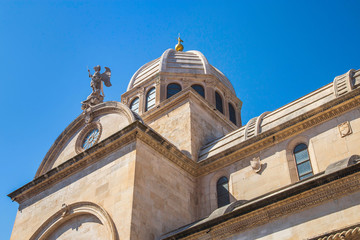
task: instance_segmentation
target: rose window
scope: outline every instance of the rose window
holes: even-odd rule
[[[90,131],[84,139],[82,146],[83,149],[85,150],[91,147],[96,144],[100,134],[99,133],[99,129],[92,129],[94,130]]]

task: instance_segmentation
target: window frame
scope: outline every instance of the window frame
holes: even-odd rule
[[[145,112],[150,110],[155,107],[156,103],[156,89],[155,87],[151,87],[147,92],[145,96],[146,96],[145,101]],[[151,101],[148,101],[149,95],[152,90],[154,91],[153,94],[154,94],[154,98],[150,100],[153,100],[154,102],[154,104],[149,107],[149,102]]]
[[[230,204],[230,198],[229,185],[229,181],[228,177],[224,176],[219,177],[217,181],[216,182],[216,191],[217,207],[220,208],[229,204]],[[221,189],[224,188],[225,190],[224,192],[220,194],[219,191],[219,189]],[[226,179],[226,182],[222,183],[219,181],[223,179]],[[227,187],[227,188],[223,186],[226,185]],[[225,201],[225,202],[221,202],[221,201]],[[225,200],[224,199],[225,197]]]
[[[172,82],[172,83],[167,84],[166,89],[166,99],[168,99],[180,92],[182,91],[182,85],[176,82]],[[171,94],[171,96],[169,96],[169,86],[172,86],[170,85],[174,86],[178,86],[180,90],[176,92]]]
[[[137,96],[135,97],[131,100],[129,108],[134,112],[138,114],[140,109],[140,98]],[[136,100],[138,100],[138,105],[137,112],[135,112],[132,108],[133,105]]]
[[[224,103],[223,99],[222,94],[221,94],[217,91],[215,91],[215,106],[217,110],[223,114],[224,114]],[[221,109],[218,108],[218,97],[221,101]]]
[[[205,89],[203,85],[199,84],[192,84],[191,87],[193,89],[201,96],[205,99]],[[202,88],[202,90],[203,94],[199,93],[194,87],[194,86],[198,86]]]
[[[314,172],[310,156],[309,151],[309,147],[306,143],[302,142],[300,142],[294,146],[292,152],[295,164],[297,176],[299,181],[307,179],[313,176],[314,174]],[[300,173],[299,170],[299,165],[306,163],[307,162],[308,162],[310,166],[311,171],[310,172]],[[296,153],[299,153],[304,151],[306,151],[307,157],[307,159],[302,161],[298,163],[296,156]],[[302,145],[303,145],[307,148],[304,148],[298,151],[295,149]]]
[[[237,125],[237,121],[236,112],[234,105],[230,102],[228,102],[229,116],[229,120],[236,125]],[[232,119],[231,110],[230,112],[231,107],[233,109],[233,113],[234,121]]]

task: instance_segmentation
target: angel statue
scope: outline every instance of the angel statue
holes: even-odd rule
[[[105,67],[105,72],[101,74],[100,73],[101,68],[99,65],[94,67],[95,72],[92,76],[89,69],[88,70],[91,81],[90,85],[92,89],[92,93],[88,96],[86,100],[82,102],[82,110],[84,110],[92,106],[102,103],[105,96],[103,90],[103,86],[102,82],[104,82],[105,86],[109,87],[112,86],[110,80],[111,75],[111,71],[109,67]]]

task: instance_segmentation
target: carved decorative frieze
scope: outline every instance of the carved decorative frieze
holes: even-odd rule
[[[260,134],[220,153],[200,162],[196,163],[187,157],[174,146],[159,135],[144,125],[138,122],[134,122],[127,127],[106,139],[84,152],[79,153],[78,155],[44,174],[43,169],[48,169],[44,165],[49,156],[45,157],[36,179],[10,194],[11,199],[21,202],[30,197],[35,195],[67,177],[97,161],[107,154],[133,141],[138,137],[157,151],[164,155],[171,161],[195,177],[211,172],[229,165],[261,150],[276,144],[273,139],[279,142],[308,129],[316,125],[333,118],[360,105],[358,89],[346,95],[347,99],[337,98],[338,102],[323,106],[318,112],[307,113],[276,128]],[[66,141],[73,133],[79,129],[78,125],[83,123],[83,115],[72,123],[66,131],[55,141],[54,146],[61,146],[60,142]],[[105,103],[105,107],[95,106],[93,110],[97,115],[101,112],[116,111],[126,111],[116,106],[121,103]],[[50,148],[49,154],[53,154],[54,149]],[[196,97],[196,94],[191,94]],[[112,104],[114,109],[112,110]]]
[[[187,233],[183,233],[181,239],[225,239],[240,233],[241,232],[267,223],[288,215],[313,207],[320,205],[327,201],[330,201],[355,192],[359,191],[360,181],[360,172],[356,173],[306,191],[300,194],[296,194],[288,198],[272,203],[268,205],[249,212],[245,211],[244,214],[237,214],[237,216],[221,222],[215,225],[204,227],[203,230],[199,230]],[[176,235],[174,235],[164,239],[178,239]],[[323,240],[327,239],[332,240],[337,238],[320,238]],[[213,218],[212,221],[216,221]]]
[[[353,227],[351,228],[330,234],[329,235],[318,238],[316,239],[319,240],[356,240],[360,239],[360,227]]]

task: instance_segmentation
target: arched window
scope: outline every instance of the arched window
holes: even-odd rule
[[[300,180],[313,176],[313,172],[308,152],[308,148],[306,144],[302,143],[296,146],[293,151],[296,163],[299,180]]]
[[[226,205],[230,203],[228,181],[227,177],[224,176],[220,178],[219,179],[217,182],[217,198],[218,208],[219,208]]]
[[[229,111],[229,115],[230,121],[234,123],[236,126],[236,117],[235,110],[232,104],[230,102],[228,105]]]
[[[204,88],[200,85],[197,84],[190,86],[200,95],[204,98],[205,98],[205,93]]]
[[[170,83],[172,84],[168,84],[167,87],[167,98],[169,98],[182,90],[181,86],[180,85],[175,83]]]
[[[150,89],[147,93],[146,98],[146,102],[145,111],[147,111],[154,107],[155,105],[155,100],[156,92],[154,87]]]
[[[138,113],[139,111],[139,98],[137,97],[131,102],[130,107],[130,108],[133,112]]]
[[[222,113],[223,113],[223,103],[222,98],[218,92],[215,92],[216,108],[216,109]]]

